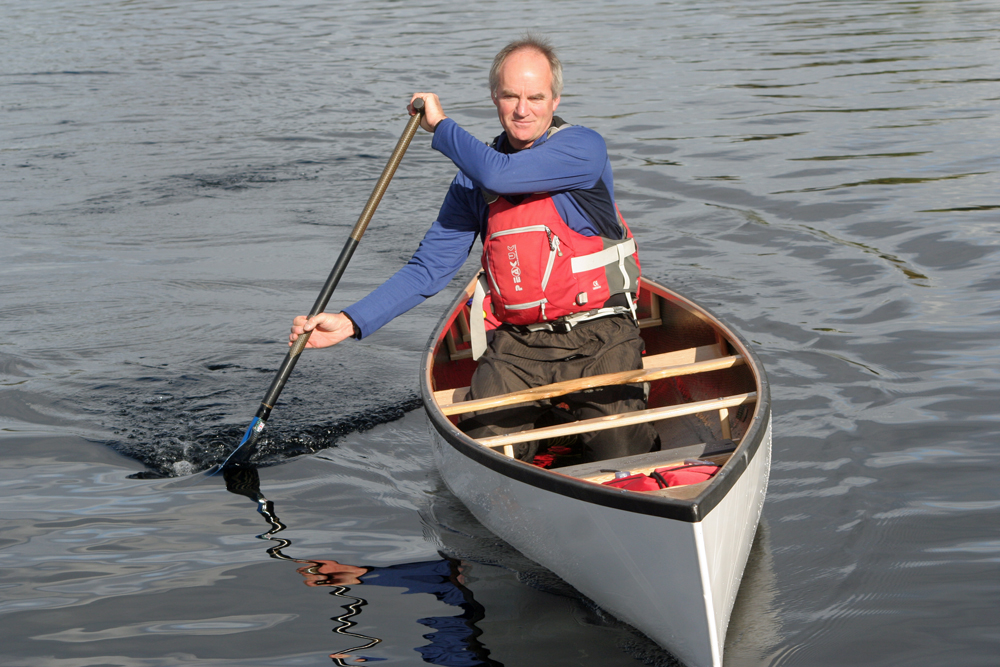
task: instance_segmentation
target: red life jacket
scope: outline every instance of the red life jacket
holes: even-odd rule
[[[516,205],[502,196],[490,203],[486,237],[481,261],[489,285],[493,311],[499,320],[510,324],[529,325],[554,320],[565,316],[599,309],[614,294],[637,294],[640,271],[636,243],[619,212],[618,216],[625,231],[625,239],[615,240],[600,236],[586,236],[571,229],[560,216],[549,194],[542,193],[529,196]]]

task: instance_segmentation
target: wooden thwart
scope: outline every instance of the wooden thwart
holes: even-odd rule
[[[480,444],[490,447],[498,447],[512,445],[520,442],[559,437],[581,433],[615,428],[715,410],[734,407],[755,402],[757,397],[755,392],[741,394],[674,406],[649,409],[612,415],[565,424],[523,431],[505,435],[488,437],[478,440]]]
[[[743,357],[737,355],[707,359],[703,361],[688,361],[688,359],[697,359],[702,348],[694,348],[687,350],[644,358],[644,369],[598,375],[536,387],[527,390],[471,401],[463,400],[469,391],[467,387],[436,392],[435,397],[443,413],[447,416],[537,401],[599,387],[632,383],[640,383],[667,378],[730,368],[744,363]],[[713,345],[704,348],[712,348],[708,353],[714,352],[717,357],[719,346]]]
[[[721,358],[723,349],[718,344],[714,344],[693,348],[689,348],[677,351],[643,357],[644,368],[649,369],[655,367],[681,365]],[[435,402],[442,409],[453,404],[467,401],[470,388],[466,386],[451,389],[439,390],[434,393]],[[459,353],[464,351],[459,349]]]

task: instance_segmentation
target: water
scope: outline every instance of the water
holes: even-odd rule
[[[260,485],[286,529],[258,540],[270,527],[249,499],[188,475],[223,457],[251,417],[281,357],[289,320],[309,308],[405,123],[404,102],[414,89],[439,91],[448,113],[483,140],[497,131],[484,80],[493,53],[521,27],[543,30],[560,47],[567,74],[560,116],[602,132],[613,159],[618,200],[642,247],[644,272],[708,306],[754,343],[768,370],[774,398],[774,463],[764,517],[727,639],[726,665],[989,665],[1000,654],[997,468],[997,234],[1000,229],[1000,6],[986,0],[915,1],[539,3],[411,4],[392,2],[10,2],[0,7],[0,201],[0,428],[2,513],[0,611],[4,616],[4,665],[230,665],[357,664],[358,658],[416,665],[455,623],[467,628],[466,654],[508,665],[670,664],[671,658],[488,535],[444,489],[428,454],[426,428],[416,402],[418,354],[451,289],[369,338],[302,359],[270,421]],[[333,300],[341,306],[363,296],[410,256],[439,204],[454,169],[420,133],[407,155]],[[463,604],[386,583],[409,563],[461,576]],[[298,570],[326,560],[377,569],[360,586],[311,586]],[[351,598],[368,602],[343,622]]]

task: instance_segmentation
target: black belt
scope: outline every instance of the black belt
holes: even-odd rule
[[[632,321],[632,313],[627,304],[627,298],[624,294],[614,295],[606,301],[604,305],[600,308],[564,316],[550,322],[544,322],[527,325],[522,325],[503,323],[500,328],[523,334],[544,331],[559,333],[567,333],[577,326],[583,323],[607,318],[627,316]],[[626,304],[620,305],[613,303],[620,296]]]
[[[601,315],[583,320],[574,322],[559,320],[531,325],[518,325],[506,323],[501,324],[499,329],[504,330],[508,330],[523,334],[532,333],[538,331],[545,331],[557,333],[567,333],[577,326],[584,323],[614,317],[625,317],[629,313],[609,313],[611,314]]]

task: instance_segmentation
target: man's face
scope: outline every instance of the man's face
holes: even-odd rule
[[[561,99],[552,95],[552,76],[550,66],[544,55],[531,49],[524,49],[508,56],[500,70],[499,85],[492,98],[497,108],[500,122],[506,132],[509,143],[515,149],[529,148],[551,125],[553,115]]]

